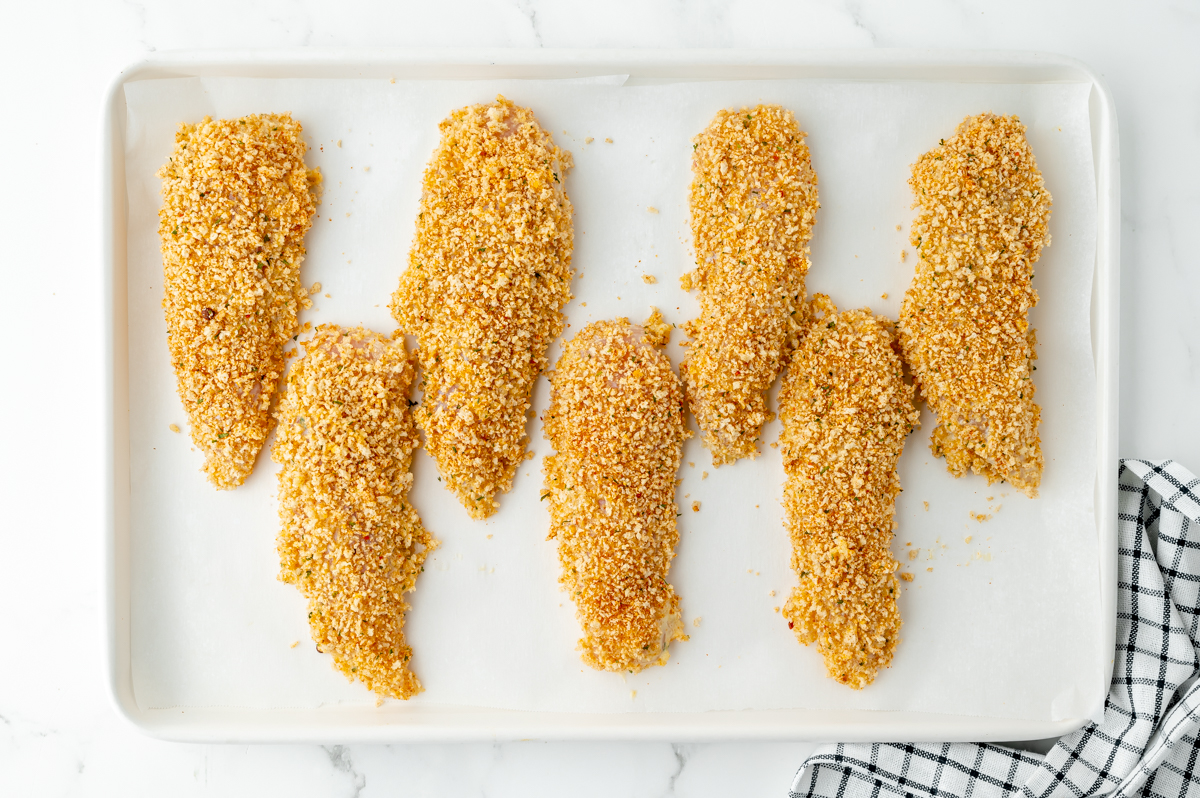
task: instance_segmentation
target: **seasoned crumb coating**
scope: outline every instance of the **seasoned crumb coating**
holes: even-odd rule
[[[557,538],[562,587],[573,597],[584,636],[578,643],[585,663],[598,670],[635,672],[667,661],[670,641],[686,640],[677,595],[666,579],[677,541],[675,483],[684,438],[691,436],[685,425],[682,386],[662,348],[669,341],[670,329],[656,310],[643,326],[631,325],[627,318],[591,323],[568,342],[551,378],[551,404],[545,415],[545,435],[557,452],[545,459],[544,470],[551,521],[549,539]]]
[[[1028,312],[1039,300],[1032,286],[1033,265],[1051,240],[1047,230],[1051,201],[1018,118],[983,114],[963,120],[954,135],[916,161],[910,181],[918,211],[910,237],[919,257],[913,282],[903,301],[900,316],[901,344],[924,398],[938,419],[930,444],[935,456],[945,456],[949,471],[958,477],[970,470],[992,482],[1005,479],[1031,497],[1036,496],[1043,468],[1039,427],[1040,409],[1034,400],[1035,331],[1028,325]]]
[[[697,268],[681,278],[684,290],[700,289],[701,316],[683,325],[691,340],[681,372],[689,403],[716,466],[757,455],[761,426],[775,416],[766,409],[766,394],[780,372],[790,336],[800,327],[810,240],[818,203],[817,180],[803,136],[791,112],[778,106],[762,105],[749,109],[720,111],[704,132],[695,138],[690,206]]]
[[[283,466],[278,476],[281,529],[277,542],[281,565],[279,579],[295,585],[308,599],[310,628],[318,650],[332,655],[334,665],[350,679],[356,678],[380,695],[406,699],[423,690],[409,667],[411,650],[402,631],[408,605],[402,596],[413,589],[427,554],[437,545],[406,498],[413,479],[408,469],[418,441],[408,405],[413,369],[402,340],[394,343],[371,331],[322,325],[305,345],[306,353],[292,368],[278,413],[279,427],[271,456]]]
[[[424,397],[415,416],[447,487],[453,490],[473,518],[487,518],[498,506],[494,495],[510,490],[516,469],[525,456],[531,393],[538,374],[547,368],[546,348],[565,328],[561,308],[571,299],[572,206],[562,186],[572,156],[556,147],[529,110],[500,97],[493,104],[462,107],[441,123],[442,138],[425,172],[414,243],[407,268],[389,306],[402,331],[418,338]]]
[[[814,296],[812,320],[788,367],[779,398],[783,430],[781,441],[786,477],[784,504],[793,549],[792,566],[799,580],[782,612],[799,641],[807,645],[816,642],[830,677],[857,690],[871,683],[880,669],[890,666],[901,623],[896,601],[898,564],[889,548],[893,536],[895,500],[901,490],[896,465],[907,436],[920,421],[914,402],[914,387],[904,382],[892,322],[865,309],[840,312],[823,294]]]
[[[192,440],[205,454],[204,472],[216,487],[229,490],[244,483],[271,428],[270,405],[284,368],[284,344],[298,332],[298,311],[311,305],[300,282],[299,268],[305,253],[303,240],[315,211],[320,174],[305,167],[301,125],[285,113],[180,125],[172,157],[159,171],[163,204],[159,214],[164,268],[164,310],[168,327],[168,343],[179,395],[189,418]]]

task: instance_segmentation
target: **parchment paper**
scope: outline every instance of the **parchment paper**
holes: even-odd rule
[[[437,124],[454,108],[503,94],[528,106],[576,160],[565,186],[576,208],[575,299],[567,309],[571,336],[591,320],[622,315],[641,321],[655,304],[677,324],[697,314],[697,303],[677,282],[692,261],[687,215],[691,141],[719,108],[773,101],[791,108],[806,131],[821,189],[807,290],[828,292],[842,309],[865,305],[894,318],[916,262],[908,245],[910,164],[970,114],[989,111],[1020,115],[1053,198],[1052,243],[1037,266],[1038,389],[1047,470],[1038,500],[973,476],[955,481],[928,451],[929,413],[903,455],[895,553],[914,578],[899,598],[905,625],[893,667],[860,693],[829,681],[817,651],[798,645],[778,612],[794,582],[780,505],[783,474],[778,451],[764,444],[761,457],[716,470],[698,438],[688,441],[679,492],[681,539],[670,577],[680,596],[691,639],[672,645],[669,665],[626,676],[590,671],[578,660],[573,604],[558,588],[555,543],[548,541],[540,462],[549,449],[536,419],[529,425],[534,453],[492,520],[475,523],[440,484],[428,455],[417,455],[412,501],[441,543],[419,580],[407,621],[416,671],[427,690],[414,703],[563,711],[640,712],[797,708],[897,709],[1042,720],[1098,715],[1106,689],[1102,642],[1093,497],[1096,422],[1089,322],[1097,208],[1086,86],[786,81],[622,86],[620,78],[592,82],[180,79],[128,84],[129,297],[132,494],[132,664],[137,699],[143,707],[224,706],[267,708],[373,704],[374,696],[336,672],[309,640],[304,599],[277,579],[275,468],[266,450],[243,488],[218,493],[203,478],[200,453],[168,424],[187,426],[167,357],[156,212],[160,202],[156,171],[168,158],[178,122],[288,110],[301,121],[326,187],[302,269],[305,282],[324,285],[302,320],[395,329],[386,305],[407,262],[423,168],[438,139]],[[542,378],[533,398],[539,414],[548,404],[548,383]],[[778,439],[778,421],[765,430],[764,442]],[[669,351],[679,365],[678,331]]]

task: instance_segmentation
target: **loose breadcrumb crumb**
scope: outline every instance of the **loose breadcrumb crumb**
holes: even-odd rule
[[[897,562],[890,549],[895,523],[895,499],[901,490],[896,465],[906,438],[920,420],[913,402],[914,388],[904,382],[891,322],[864,309],[838,313],[832,302],[819,293],[814,297],[810,324],[789,366],[780,393],[780,412],[784,427],[781,438],[786,478],[784,504],[793,549],[792,566],[800,581],[783,609],[790,626],[802,644],[816,643],[831,677],[858,690],[873,681],[879,669],[890,666],[901,624],[895,596]]]
[[[593,142],[595,137],[590,137],[590,136],[585,138],[585,144],[589,144]]]
[[[909,550],[907,555],[909,560],[913,560],[917,558],[921,549],[918,547]]]
[[[290,644],[289,648],[295,649],[298,646],[300,641],[298,640],[297,640]]]
[[[691,507],[694,513],[700,510],[701,503],[698,501],[693,501]]]
[[[924,509],[925,511],[929,511],[930,506],[928,501],[923,501]]]
[[[904,572],[900,574],[900,579],[906,582],[912,582],[915,577],[911,572]]]
[[[181,431],[180,427],[175,423],[169,424],[169,430],[175,433],[180,433]]]
[[[708,475],[708,471],[702,471],[702,480],[707,479]]]
[[[613,139],[608,137],[607,136],[604,140],[605,143],[609,143],[609,144],[613,143]]]
[[[702,621],[702,617],[701,616],[697,616],[693,621],[693,625],[694,627],[698,627],[700,626]]]
[[[675,479],[681,461],[683,440],[689,435],[684,418],[682,386],[662,348],[668,342],[671,329],[656,310],[643,326],[634,326],[625,318],[591,323],[564,345],[563,353],[551,377],[551,404],[545,415],[545,435],[556,451],[543,462],[551,520],[549,539],[557,538],[562,587],[572,595],[584,636],[578,644],[585,664],[603,671],[637,671],[667,662],[669,642],[685,639],[678,597],[666,578],[679,536],[676,524]]]
[[[817,179],[804,138],[791,112],[778,106],[761,105],[751,109],[720,111],[705,131],[694,139],[693,178],[690,193],[690,212],[697,268],[681,277],[682,288],[700,290],[701,316],[683,326],[691,339],[681,371],[689,403],[716,466],[757,455],[761,427],[775,416],[766,409],[766,394],[782,368],[788,343],[802,323],[804,280],[808,267],[808,247],[817,208]]]
[[[643,274],[642,277],[643,282],[647,284],[656,284],[657,280],[655,276],[647,274]]]
[[[415,239],[407,268],[389,305],[401,331],[418,337],[424,398],[414,414],[446,486],[453,490],[474,519],[486,518],[497,509],[496,493],[510,491],[515,471],[525,454],[527,413],[536,377],[547,368],[546,348],[564,329],[563,306],[571,299],[572,205],[562,187],[572,156],[555,146],[549,134],[539,126],[532,112],[499,96],[494,104],[462,107],[440,124],[442,138],[425,172]]]
[[[945,456],[949,472],[959,477],[971,470],[992,482],[1005,479],[1031,497],[1036,496],[1044,465],[1039,433],[1040,409],[1034,402],[1033,363],[1036,358],[1036,334],[1027,319],[1038,298],[1031,284],[1033,265],[1051,240],[1047,230],[1051,201],[1018,118],[983,114],[963,120],[953,136],[919,158],[909,180],[918,212],[909,237],[918,254],[916,274],[901,307],[901,343],[924,398],[938,419],[930,444],[934,455]]]
[[[218,489],[232,489],[244,483],[272,426],[270,406],[284,369],[283,347],[297,332],[299,310],[310,305],[298,274],[305,252],[303,240],[315,212],[320,174],[305,168],[302,126],[288,115],[263,115],[179,125],[171,158],[159,171],[163,203],[159,213],[164,272],[163,307],[168,327],[168,344],[179,395],[187,412],[192,441],[205,455],[204,472]]]
[[[657,214],[659,213],[658,209],[653,206],[648,206],[647,208],[647,212],[653,214]]]
[[[362,328],[347,330],[331,325],[320,325],[288,376],[287,390],[278,410],[279,428],[271,456],[282,466],[278,476],[281,529],[277,541],[281,580],[295,585],[308,599],[310,628],[318,650],[332,655],[334,665],[350,679],[358,679],[379,695],[407,699],[423,689],[409,667],[411,652],[402,631],[408,606],[402,595],[413,589],[427,555],[437,544],[405,497],[414,479],[408,470],[418,439],[407,404],[413,369],[402,339],[394,342]]]

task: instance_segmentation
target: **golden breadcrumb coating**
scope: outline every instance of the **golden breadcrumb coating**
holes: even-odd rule
[[[704,132],[695,138],[690,206],[697,268],[681,278],[684,290],[700,289],[701,316],[683,325],[691,340],[681,372],[689,403],[716,466],[757,455],[761,426],[775,417],[766,407],[766,394],[780,372],[790,337],[800,328],[810,241],[818,203],[817,180],[803,136],[791,112],[778,106],[762,105],[749,109],[720,111]]]
[[[1044,465],[1039,434],[1040,407],[1033,402],[1036,336],[1027,316],[1039,299],[1031,284],[1033,265],[1051,240],[1047,230],[1051,201],[1018,118],[983,114],[965,119],[954,135],[916,161],[910,181],[918,211],[910,237],[919,257],[913,282],[903,301],[900,316],[901,344],[924,398],[938,418],[930,446],[936,456],[945,456],[949,471],[958,477],[971,470],[993,482],[1005,479],[1031,497],[1036,496]]]
[[[229,490],[244,483],[271,428],[270,405],[284,369],[284,344],[298,332],[298,311],[311,305],[300,282],[299,267],[305,253],[303,240],[315,211],[320,173],[305,168],[301,125],[285,113],[180,125],[172,157],[159,171],[163,204],[159,214],[164,268],[164,308],[168,329],[168,343],[179,394],[190,422],[192,440],[205,454],[204,472],[216,487]]]
[[[278,476],[281,529],[277,543],[281,563],[280,580],[296,585],[308,599],[310,628],[318,650],[332,655],[335,666],[350,679],[356,678],[380,695],[406,699],[423,690],[409,667],[411,652],[402,630],[408,605],[402,595],[413,589],[427,554],[437,545],[406,497],[413,481],[409,468],[418,440],[407,402],[414,370],[402,340],[393,342],[371,331],[322,324],[305,344],[306,354],[292,367],[278,413],[279,427],[271,456],[283,466]]]
[[[494,495],[510,490],[516,469],[525,456],[531,393],[538,374],[547,368],[546,348],[565,328],[561,308],[571,299],[572,206],[562,187],[571,154],[557,148],[530,111],[500,97],[494,104],[462,107],[441,123],[442,139],[425,172],[414,243],[407,268],[389,306],[402,331],[418,337],[424,396],[415,416],[447,487],[453,490],[473,518],[487,518],[498,506]]]
[[[896,602],[898,564],[891,552],[896,497],[901,490],[896,468],[906,437],[920,421],[912,386],[904,382],[892,322],[865,309],[841,312],[822,294],[815,295],[811,322],[788,367],[779,398],[783,430],[781,441],[786,477],[784,504],[793,549],[792,566],[799,579],[782,613],[802,644],[816,642],[830,677],[857,690],[871,683],[880,669],[890,666],[901,624]]]
[[[684,417],[682,386],[662,348],[668,342],[671,330],[656,310],[643,326],[631,325],[627,318],[591,323],[568,342],[551,378],[551,405],[545,415],[545,435],[557,453],[544,459],[544,470],[551,521],[549,539],[557,538],[562,587],[572,595],[584,635],[579,644],[584,663],[598,670],[635,672],[667,661],[670,641],[686,640],[677,595],[666,579],[679,535],[676,526],[675,479],[681,461],[683,440],[689,436]]]

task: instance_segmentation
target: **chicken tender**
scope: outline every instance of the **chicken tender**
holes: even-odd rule
[[[906,437],[920,421],[912,386],[904,382],[892,322],[865,309],[838,313],[833,303],[819,293],[813,301],[813,319],[788,367],[779,398],[783,430],[781,441],[786,478],[784,504],[793,549],[792,566],[799,580],[782,612],[801,644],[816,643],[830,677],[857,690],[871,683],[880,669],[890,666],[902,621],[896,604],[898,564],[891,551],[896,497],[901,490],[896,468]]]
[[[572,160],[538,124],[532,112],[498,96],[495,104],[462,107],[439,125],[443,136],[425,173],[414,243],[407,268],[389,305],[401,331],[418,337],[424,396],[415,416],[446,486],[453,490],[473,518],[485,518],[497,509],[496,493],[508,491],[527,448],[526,426],[532,389],[539,373],[547,368],[547,346],[564,330],[563,306],[571,299],[572,206],[562,186]]]
[[[670,328],[656,311],[643,326],[632,325],[626,318],[591,323],[568,342],[551,378],[551,405],[545,416],[545,435],[557,453],[545,459],[544,470],[551,521],[549,539],[557,538],[562,587],[572,595],[585,637],[578,641],[584,663],[598,670],[637,672],[649,666],[667,663],[669,642],[685,639],[678,598],[667,578],[677,539],[675,485],[684,439],[691,436],[685,425],[682,386],[662,348],[669,340]]]
[[[970,470],[991,482],[1007,480],[1030,497],[1036,496],[1044,465],[1039,433],[1040,409],[1034,401],[1035,330],[1029,326],[1028,315],[1039,299],[1031,284],[1034,264],[1051,241],[1047,230],[1051,201],[1018,118],[983,114],[965,119],[954,135],[916,161],[909,181],[918,213],[910,237],[919,257],[913,282],[903,301],[900,316],[901,344],[924,398],[938,418],[930,446],[936,456],[945,456],[949,471],[958,477]]]
[[[289,373],[286,392],[279,408],[279,428],[271,456],[283,466],[278,476],[281,529],[277,540],[281,581],[293,584],[308,598],[309,622],[318,650],[332,655],[335,667],[351,679],[358,679],[381,696],[407,699],[423,690],[410,668],[411,650],[402,631],[408,606],[403,595],[414,588],[425,558],[437,544],[406,497],[414,479],[408,470],[418,441],[407,402],[414,369],[402,341],[392,342],[371,331],[322,325],[305,345],[307,351]]]
[[[700,289],[701,316],[683,325],[691,340],[681,372],[688,400],[716,466],[757,455],[761,426],[775,417],[766,407],[766,395],[782,368],[789,341],[801,324],[810,239],[818,203],[817,182],[804,137],[791,112],[778,106],[761,105],[751,109],[721,111],[694,141],[693,178],[690,196],[691,219],[697,268],[681,278],[684,290]]]
[[[207,478],[219,489],[232,489],[244,483],[272,426],[270,407],[284,369],[284,346],[298,331],[298,311],[311,305],[300,281],[300,264],[305,255],[304,239],[316,207],[320,173],[305,168],[301,125],[285,113],[180,125],[171,159],[158,171],[163,199],[159,227],[164,265],[164,305],[170,355],[194,444],[204,453]]]

